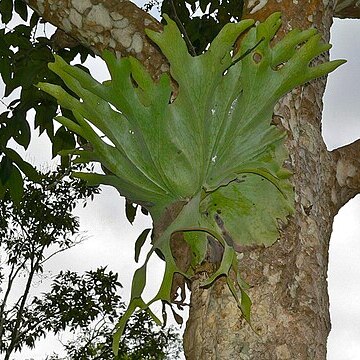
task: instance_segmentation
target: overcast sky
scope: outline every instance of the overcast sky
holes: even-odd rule
[[[329,284],[330,308],[332,327],[328,342],[328,360],[358,360],[360,352],[360,219],[360,196],[358,195],[341,209],[334,222],[332,237],[330,243],[330,253],[328,277]],[[332,31],[331,42],[333,46],[331,53],[332,58],[344,58],[348,60],[346,64],[330,75],[324,99],[323,128],[323,134],[328,148],[332,149],[352,142],[360,138],[360,36],[360,20],[343,20],[335,19]]]
[[[124,202],[113,189],[107,187],[103,189],[102,195],[98,197],[84,209],[78,209],[77,213],[80,217],[81,227],[90,237],[86,242],[55,258],[49,265],[49,269],[54,275],[64,268],[80,272],[108,264],[108,269],[118,272],[120,280],[124,286],[123,299],[128,300],[131,278],[137,267],[133,259],[134,253],[134,241],[143,229],[151,225],[150,219],[142,215],[138,216],[133,226],[126,221],[124,213]],[[329,288],[331,307],[332,330],[329,337],[328,360],[358,360],[360,352],[360,234],[360,197],[358,196],[344,207],[336,218],[330,247]],[[360,87],[360,22],[345,20],[335,20],[331,41],[333,43],[332,58],[346,58],[349,62],[330,75],[326,92],[323,122],[323,132],[328,148],[332,149],[360,138],[360,103],[359,99]],[[31,162],[44,166],[49,163],[50,147],[44,136],[32,145],[28,158]],[[153,261],[148,283],[153,284],[148,293],[149,297],[158,287],[163,267],[162,263]],[[34,351],[27,351],[25,358],[39,360],[44,358],[44,350],[56,345],[56,341],[48,339]],[[97,65],[95,75],[101,79],[104,74]],[[161,312],[160,305],[155,305],[155,311]],[[24,360],[24,354],[16,358]]]

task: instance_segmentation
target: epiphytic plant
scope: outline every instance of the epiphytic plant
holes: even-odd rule
[[[176,98],[172,100],[172,88],[169,74],[163,74],[156,83],[135,58],[116,59],[109,51],[103,54],[112,78],[101,84],[79,68],[68,65],[59,56],[49,66],[81,100],[76,99],[59,86],[43,83],[38,86],[58,99],[59,105],[73,111],[76,122],[62,116],[56,117],[59,122],[91,143],[94,150],[75,150],[71,153],[81,162],[98,161],[109,171],[105,174],[85,173],[73,174],[93,184],[110,184],[129,200],[146,208],[152,216],[155,228],[151,248],[144,263],[134,274],[129,308],[119,323],[114,342],[114,351],[117,351],[119,339],[128,318],[137,308],[146,309],[156,300],[171,301],[171,287],[174,274],[179,273],[187,278],[191,277],[196,266],[203,262],[208,246],[208,235],[217,240],[223,249],[222,260],[217,269],[202,285],[209,286],[220,276],[224,276],[246,319],[250,320],[250,302],[238,273],[236,252],[248,245],[271,246],[279,237],[279,221],[285,223],[293,211],[294,194],[289,178],[291,173],[282,166],[288,157],[284,142],[285,133],[272,124],[273,108],[279,98],[295,87],[332,71],[345,61],[340,60],[327,62],[314,66],[310,64],[313,59],[330,48],[329,44],[324,44],[316,30],[293,30],[273,46],[271,42],[281,24],[280,14],[276,13],[255,27],[252,20],[244,20],[224,27],[204,54],[194,57],[189,54],[185,43],[175,23],[166,17],[167,23],[162,33],[147,31],[149,38],[157,44],[170,63],[170,74],[179,86]],[[145,286],[148,259],[156,251],[165,260],[166,264],[163,280],[158,292],[152,300],[146,303],[141,296]],[[191,249],[191,266],[185,271],[178,267],[171,250],[170,239],[174,233],[181,233]],[[243,34],[238,51],[234,54],[233,44]],[[136,252],[138,257],[140,242],[136,243]],[[231,269],[236,276],[229,276]]]

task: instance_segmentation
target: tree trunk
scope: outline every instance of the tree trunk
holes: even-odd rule
[[[206,290],[199,288],[200,278],[192,284],[190,313],[184,338],[184,344],[187,354],[187,359],[276,359],[317,360],[326,359],[327,336],[330,330],[329,305],[327,289],[327,280],[328,248],[333,219],[339,209],[356,192],[338,188],[350,182],[349,167],[354,171],[352,182],[357,183],[354,187],[358,190],[358,182],[355,178],[356,167],[359,170],[359,164],[334,164],[339,158],[338,152],[329,153],[322,138],[321,129],[322,98],[327,79],[319,79],[294,90],[280,101],[274,113],[274,117],[288,132],[287,146],[290,154],[289,164],[294,174],[292,179],[296,196],[296,214],[282,231],[281,238],[270,248],[248,251],[239,255],[240,272],[246,281],[253,286],[249,293],[253,303],[252,322],[253,329],[243,320],[234,300],[225,283],[220,281],[212,288]],[[292,2],[282,7],[287,28],[306,28],[313,25],[322,32],[325,40],[329,40],[329,32],[333,14],[331,1],[326,7],[322,1],[313,1],[308,4]],[[276,1],[270,1],[256,18],[263,19],[279,7]],[[344,174],[338,173],[344,169]]]
[[[252,250],[238,255],[242,276],[252,287],[249,293],[253,303],[252,316],[253,330],[244,320],[227,286],[221,279],[208,289],[199,288],[202,274],[191,285],[191,299],[190,314],[184,337],[184,346],[187,359],[202,360],[252,359],[259,360],[273,359],[322,360],[326,358],[326,344],[330,326],[327,281],[328,248],[333,219],[340,207],[359,192],[360,186],[360,145],[359,141],[354,144],[332,152],[328,152],[321,135],[322,96],[325,88],[326,79],[322,78],[296,89],[282,99],[274,111],[274,121],[288,132],[287,146],[291,157],[286,165],[294,171],[292,179],[296,195],[296,213],[287,226],[281,229],[281,237],[272,247]],[[106,47],[123,54],[132,54],[142,61],[155,77],[168,68],[163,56],[148,41],[144,35],[144,25],[159,29],[162,26],[127,0],[105,0],[94,6],[89,0],[63,0],[55,2],[48,0],[26,1],[48,21],[59,27],[98,53]],[[266,0],[245,2],[247,16],[262,20],[275,11],[282,11],[284,25],[281,31],[286,32],[295,27],[303,29],[315,26],[327,41],[334,11],[334,1],[313,0],[309,2],[297,1]],[[356,2],[344,0],[337,2],[343,7],[335,10],[338,16],[346,15],[341,9],[349,10]],[[126,32],[128,38],[118,36],[121,29]]]
[[[281,237],[271,248],[248,251],[239,255],[240,272],[245,280],[254,287],[248,292],[253,303],[252,316],[253,330],[244,322],[231,294],[223,282],[216,283],[214,287],[207,290],[199,289],[199,281],[194,281],[191,290],[192,295],[190,313],[184,338],[184,345],[189,359],[294,359],[301,360],[326,358],[326,342],[330,327],[326,275],[327,277],[328,248],[333,218],[337,210],[331,200],[331,191],[334,187],[332,160],[327,151],[320,132],[321,100],[326,81],[322,79],[294,91],[283,98],[276,110],[276,116],[289,132],[287,146],[291,155],[290,163],[294,173],[293,180],[296,196],[296,214],[282,231]]]

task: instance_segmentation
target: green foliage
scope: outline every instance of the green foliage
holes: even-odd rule
[[[134,274],[130,305],[119,323],[114,339],[114,352],[118,352],[118,344],[127,320],[136,308],[148,309],[155,321],[160,322],[147,307],[156,300],[171,301],[170,295],[173,275],[179,273],[188,278],[203,260],[208,245],[207,234],[216,239],[223,249],[221,265],[202,285],[207,287],[220,276],[224,276],[246,319],[250,321],[250,300],[245,292],[246,288],[238,273],[235,282],[228,274],[237,269],[236,251],[247,245],[271,246],[279,237],[278,222],[286,223],[287,217],[292,214],[294,197],[289,172],[282,166],[288,155],[283,143],[286,134],[271,124],[273,108],[280,97],[298,85],[327,74],[344,62],[339,60],[311,66],[311,61],[331,46],[322,42],[315,29],[303,31],[294,30],[274,46],[270,43],[281,24],[280,15],[276,13],[254,28],[252,19],[225,26],[204,54],[194,57],[189,54],[184,40],[175,23],[165,16],[167,23],[162,33],[147,32],[148,36],[158,45],[170,63],[170,73],[180,88],[175,100],[171,100],[172,89],[169,76],[165,73],[156,84],[139,62],[132,58],[117,60],[108,51],[103,54],[112,78],[102,85],[79,69],[68,65],[59,56],[49,66],[82,101],[78,100],[58,85],[41,83],[38,87],[57,98],[61,106],[72,110],[77,121],[62,116],[57,118],[60,123],[81,136],[93,145],[93,151],[76,150],[72,152],[79,162],[98,161],[110,171],[105,174],[79,173],[74,175],[93,184],[111,184],[129,201],[143,205],[150,213],[156,226],[160,224],[174,208],[180,209],[171,223],[154,235],[153,244],[144,264]],[[146,281],[147,263],[154,251],[166,261],[165,273],[159,291],[150,302],[145,303],[142,296]],[[185,273],[178,268],[170,248],[170,238],[176,232],[182,232],[193,253],[192,265]],[[245,31],[238,53],[233,55],[233,43]],[[136,258],[143,240],[137,241]]]
[[[67,355],[64,357],[54,354],[45,360],[106,360],[110,359],[117,360],[177,360],[181,351],[179,335],[171,328],[163,329],[154,325],[150,317],[145,312],[140,312],[133,315],[129,322],[125,333],[119,347],[118,355],[114,356],[111,345],[112,341],[114,322],[107,317],[101,323],[98,329],[89,329],[83,328],[81,332],[76,334],[76,338],[63,345]],[[124,303],[120,302],[120,306],[124,307]],[[118,312],[119,317],[123,312]]]
[[[39,314],[32,317],[33,321],[42,324],[40,328],[48,332],[58,333],[66,329],[75,334],[74,339],[64,344],[66,355],[65,359],[78,360],[106,360],[110,359],[119,360],[135,360],[140,359],[144,360],[177,359],[180,351],[180,344],[179,337],[173,328],[163,329],[155,327],[149,316],[145,313],[137,313],[131,318],[119,348],[119,354],[114,358],[112,351],[112,339],[115,322],[124,312],[125,306],[118,294],[118,289],[123,286],[118,282],[118,275],[111,272],[107,272],[105,268],[100,268],[95,271],[89,271],[82,275],[69,271],[62,272],[53,279],[51,291],[40,298],[35,298],[32,303],[32,315]],[[63,359],[57,355],[53,355],[48,360]],[[40,327],[34,324],[34,328]]]
[[[36,183],[26,180],[24,193],[18,205],[15,205],[10,196],[5,196],[4,200],[0,202],[0,218],[2,219],[0,229],[0,245],[4,246],[17,252],[18,246],[28,248],[45,247],[49,244],[64,242],[65,247],[71,245],[70,235],[74,234],[78,229],[79,225],[78,220],[71,212],[79,201],[84,201],[88,198],[99,192],[98,188],[86,187],[84,182],[77,179],[70,179],[63,170],[59,169],[59,171],[43,174],[41,181]],[[26,250],[24,253],[12,254],[10,257],[14,259],[18,265],[30,259]],[[77,165],[74,169],[79,168]]]
[[[71,271],[62,271],[51,279],[51,290],[39,296],[33,296],[31,288],[43,280],[42,274],[46,272],[46,262],[55,255],[76,245],[79,241],[79,221],[72,213],[76,204],[83,203],[97,193],[100,189],[87,187],[83,181],[71,178],[60,168],[58,172],[50,172],[43,175],[40,182],[34,183],[24,179],[24,192],[19,203],[15,205],[8,193],[0,203],[0,251],[1,255],[0,272],[0,354],[4,354],[4,360],[11,359],[14,351],[26,351],[26,347],[35,348],[37,340],[51,333],[60,334],[64,331],[74,333],[74,340],[64,344],[68,359],[74,360],[111,359],[113,329],[117,320],[124,312],[125,306],[119,294],[120,285],[118,275],[103,268],[79,274]],[[119,356],[115,359],[175,359],[180,350],[179,336],[172,328],[162,329],[154,326],[146,314],[136,314],[129,322],[129,326],[120,345]],[[56,354],[50,359],[61,359]]]
[[[95,271],[88,271],[82,276],[74,272],[68,271],[61,271],[53,280],[50,292],[43,295],[41,298],[35,297],[32,303],[34,313],[39,314],[36,320],[42,323],[43,329],[57,333],[62,330],[68,329],[73,332],[78,328],[89,328],[93,321],[99,317],[106,317],[104,316],[116,317],[118,307],[123,311],[124,305],[120,303],[121,298],[117,293],[118,288],[122,287],[118,280],[118,275],[111,272],[106,272],[106,268],[99,268]]]
[[[27,115],[30,110],[35,110],[35,129],[39,129],[40,134],[46,132],[50,139],[56,143],[56,150],[63,139],[63,134],[54,134],[53,118],[58,112],[57,102],[50,96],[40,91],[32,85],[40,81],[49,81],[63,86],[63,82],[52,72],[48,68],[47,63],[52,60],[54,51],[68,61],[71,61],[79,54],[83,63],[90,52],[80,45],[70,49],[57,49],[54,41],[46,37],[45,26],[41,21],[37,14],[32,12],[22,0],[0,0],[1,21],[0,36],[0,74],[5,87],[4,92],[1,96],[1,102],[6,108],[0,115],[0,157],[5,162],[1,164],[0,199],[8,192],[16,202],[22,195],[23,175],[33,181],[40,181],[39,175],[33,167],[19,156],[14,150],[10,149],[8,145],[11,139],[26,150],[29,146],[31,135],[31,129]],[[75,138],[73,134],[67,133],[68,142],[74,142]],[[17,26],[10,27],[12,20],[16,20]],[[12,171],[5,171],[4,163],[9,167]],[[45,28],[42,35],[39,28]]]
[[[175,0],[150,0],[144,6],[145,10],[149,10],[156,6],[160,9],[161,14],[168,14],[170,18],[176,22],[183,35],[190,53],[193,55],[202,53],[220,31],[224,25],[230,22],[237,22],[241,20],[243,9],[243,0]]]
[[[19,190],[17,194],[18,198],[7,192],[0,204],[0,248],[1,252],[0,281],[0,352],[5,352],[5,359],[9,359],[11,353],[26,345],[33,346],[35,340],[45,334],[44,320],[39,321],[38,314],[28,307],[31,285],[43,272],[45,262],[51,257],[50,252],[61,252],[75,245],[78,241],[74,235],[79,229],[78,219],[72,213],[75,205],[86,200],[99,192],[98,188],[87,187],[84,182],[77,179],[71,179],[64,171],[50,172],[42,174],[41,180],[35,183],[25,179],[23,193]],[[24,278],[25,284],[23,292],[17,300],[10,302],[15,296],[20,276]],[[11,163],[9,171],[13,171]],[[21,179],[20,172],[17,179]]]

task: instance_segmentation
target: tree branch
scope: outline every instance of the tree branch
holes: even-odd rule
[[[9,345],[6,351],[4,360],[9,360],[11,355],[17,344],[19,339],[20,334],[19,331],[21,326],[22,318],[23,313],[28,296],[30,292],[32,282],[42,256],[42,254],[45,248],[44,244],[37,259],[31,258],[31,266],[29,275],[26,284],[24,291],[20,298],[21,300],[19,308],[17,311],[17,314],[14,327],[11,333],[11,340]]]
[[[5,320],[9,320],[10,319],[6,319],[5,313],[6,313],[5,309],[6,307],[9,295],[13,287],[13,283],[21,269],[25,266],[27,260],[25,259],[20,266],[19,265],[15,271],[15,269],[16,263],[12,263],[10,272],[8,276],[8,282],[7,286],[0,308],[0,350],[2,347],[2,345],[4,337],[4,324]]]
[[[26,3],[46,21],[66,32],[70,36],[89,48],[96,54],[100,54],[106,49],[115,53],[118,57],[123,56],[132,55],[141,61],[154,78],[158,78],[161,73],[169,70],[167,61],[156,46],[146,37],[144,29],[147,28],[157,31],[162,31],[162,25],[150,15],[128,0],[104,0],[100,1],[80,0],[66,1],[68,0],[60,0],[55,2],[50,0],[25,0]]]
[[[355,18],[359,19],[360,17],[360,5],[359,1],[355,0],[338,0],[336,3],[334,16],[340,18]]]
[[[183,24],[179,18],[173,0],[170,0],[170,3],[174,18],[174,20],[181,31],[184,37],[184,39],[192,56],[196,56],[196,51],[191,41]]]
[[[47,257],[40,262],[40,265],[42,265],[54,256],[60,253],[72,248],[77,245],[83,242],[89,238],[87,237],[81,237],[80,240],[76,240],[67,247],[65,248],[61,248],[52,253]]]
[[[336,175],[337,188],[336,192],[337,200],[340,206],[344,205],[348,201],[359,193],[360,193],[360,139],[352,143],[343,147],[333,150],[331,154],[333,158]]]

